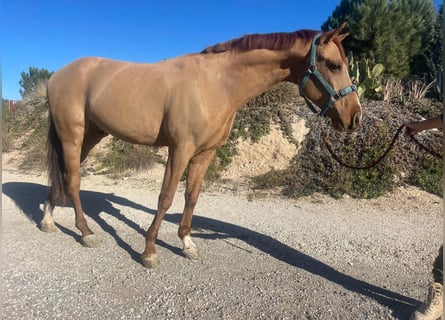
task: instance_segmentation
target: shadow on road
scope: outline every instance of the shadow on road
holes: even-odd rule
[[[337,284],[352,292],[357,293],[375,300],[380,304],[392,310],[393,316],[399,319],[407,319],[414,309],[420,302],[416,300],[352,277],[336,270],[328,265],[301,252],[267,235],[229,223],[196,215],[193,219],[193,230],[206,230],[214,233],[202,233],[194,232],[192,236],[208,239],[218,239],[237,238],[277,259]],[[132,259],[140,263],[140,254],[121,238],[113,227],[100,217],[99,213],[104,212],[118,219],[145,237],[145,231],[139,225],[122,215],[118,209],[114,208],[112,204],[117,204],[146,212],[153,216],[157,211],[110,193],[105,193],[89,191],[81,191],[80,195],[87,215],[99,224],[103,230],[113,236],[117,244],[128,253]],[[38,184],[22,182],[9,182],[2,185],[2,190],[4,194],[11,198],[26,216],[38,225],[43,216],[43,212],[40,208],[47,196],[48,187]],[[57,224],[58,228],[66,234],[75,238],[80,242],[80,235],[74,231]],[[168,249],[177,254],[182,255],[181,250],[158,239],[157,244]],[[179,223],[181,214],[166,214],[165,220],[174,223]]]

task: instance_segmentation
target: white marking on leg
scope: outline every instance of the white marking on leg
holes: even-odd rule
[[[196,251],[196,246],[191,239],[191,236],[189,235],[187,235],[182,239],[183,243],[183,250],[190,249],[195,249]]]
[[[46,201],[44,207],[44,216],[40,223],[40,228],[41,226],[42,231],[49,232],[55,232],[57,229],[55,225],[54,219],[52,211],[52,206],[48,203],[50,202]]]
[[[190,235],[187,235],[182,239],[183,243],[183,252],[186,258],[187,257],[189,259],[196,260],[201,258],[200,254],[192,240]]]

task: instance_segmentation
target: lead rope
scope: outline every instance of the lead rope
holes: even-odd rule
[[[327,134],[323,131],[322,138],[329,152],[334,159],[339,163],[344,166],[348,168],[359,170],[364,170],[373,168],[383,160],[393,148],[400,135],[400,134],[405,127],[405,125],[401,125],[397,130],[388,147],[381,156],[379,156],[376,160],[372,160],[369,164],[362,166],[353,165],[345,163],[344,161],[340,159],[338,155],[335,154],[327,138]],[[442,155],[432,150],[423,144],[419,141],[411,134],[407,134],[411,139],[412,141],[416,143],[419,148],[433,156],[437,158],[442,159]]]
[[[433,150],[432,150],[426,146],[416,139],[414,135],[408,133],[407,135],[411,138],[411,139],[419,148],[433,156],[439,159],[443,159],[443,155]]]

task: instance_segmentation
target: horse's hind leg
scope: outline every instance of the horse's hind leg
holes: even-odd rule
[[[208,168],[215,154],[215,150],[207,150],[197,155],[191,159],[189,167],[185,196],[185,205],[182,217],[178,231],[178,235],[183,243],[183,252],[186,257],[190,259],[199,259],[200,255],[195,245],[191,239],[191,227],[193,211],[197,203],[202,183]]]
[[[52,192],[50,188],[49,193],[44,205],[44,216],[40,223],[40,227],[42,231],[50,233],[51,232],[56,232],[57,230],[54,219],[53,214],[54,206],[51,202],[50,200],[52,196],[51,195]]]
[[[81,150],[81,155],[80,164],[84,161],[89,152],[101,139],[108,134],[91,126],[90,126],[84,137]],[[44,216],[40,223],[40,227],[42,231],[47,232],[56,232],[57,230],[54,219],[53,212],[56,205],[51,202],[52,194],[52,190],[50,187],[49,193],[44,205]],[[85,242],[84,244],[88,246],[94,246],[91,235]],[[86,234],[89,231],[83,227]],[[82,220],[82,218],[79,219]],[[79,224],[82,225],[82,223]]]
[[[63,154],[66,170],[64,178],[66,188],[66,192],[73,205],[75,212],[75,221],[76,227],[80,230],[82,238],[81,239],[82,244],[87,247],[96,247],[97,245],[96,239],[94,234],[88,226],[80,200],[80,168],[82,148],[84,140],[84,126],[80,125],[74,126],[74,125],[68,128],[65,128],[64,132],[59,134],[63,149]]]
[[[82,244],[87,247],[96,247],[97,243],[94,235],[88,226],[80,200],[80,155],[81,151],[79,147],[73,146],[64,146],[65,159],[67,170],[66,178],[67,189],[67,193],[72,202],[75,212],[75,219],[76,227],[80,230],[82,237]]]

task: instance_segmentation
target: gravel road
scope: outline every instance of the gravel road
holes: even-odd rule
[[[58,232],[51,234],[42,233],[36,225],[43,216],[42,207],[47,191],[45,176],[20,172],[11,167],[2,169],[2,243],[3,319],[402,319],[406,319],[425,296],[433,260],[442,241],[442,199],[413,188],[402,188],[387,196],[372,200],[333,199],[320,194],[297,200],[218,188],[210,189],[202,193],[194,215],[192,236],[204,259],[197,261],[186,260],[181,253],[181,243],[176,234],[183,204],[182,187],[161,227],[157,248],[161,266],[153,270],[145,269],[138,260],[144,246],[144,232],[152,220],[161,180],[143,178],[136,176],[125,179],[113,180],[103,176],[87,176],[83,178],[81,195],[90,226],[100,238],[100,247],[93,249],[82,248],[79,233],[74,225],[74,214],[72,208],[56,208],[55,215]]]

